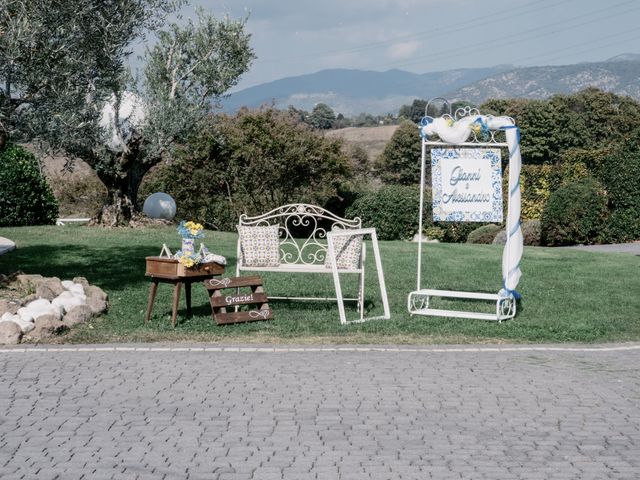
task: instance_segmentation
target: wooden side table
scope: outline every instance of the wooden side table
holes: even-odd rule
[[[187,315],[191,316],[191,284],[195,282],[201,282],[213,278],[214,276],[223,274],[225,270],[225,266],[215,263],[209,263],[198,265],[197,267],[187,269],[176,260],[170,258],[153,256],[155,257],[146,257],[146,276],[150,277],[152,282],[145,319],[145,323],[149,322],[159,282],[160,283],[169,283],[174,285],[173,301],[172,306],[172,327],[175,327],[181,287],[184,283],[187,309]]]

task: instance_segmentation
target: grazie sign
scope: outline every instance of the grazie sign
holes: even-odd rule
[[[433,221],[481,222],[493,222],[500,223],[503,219],[501,162],[500,150],[495,148],[481,149],[443,148],[431,149]]]

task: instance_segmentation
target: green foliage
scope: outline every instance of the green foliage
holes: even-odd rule
[[[471,232],[469,234],[466,241],[467,243],[480,244],[492,244],[495,237],[501,229],[500,225],[492,224],[488,224],[477,228]]]
[[[550,165],[523,165],[521,171],[521,218],[525,220],[541,218],[542,212],[551,192],[551,178],[553,167]],[[506,205],[508,189],[505,182],[504,191],[504,200]],[[505,172],[504,178],[508,178],[508,168]]]
[[[420,170],[421,148],[419,133],[417,125],[410,121],[403,121],[396,130],[384,149],[382,153],[376,161],[375,164],[379,177],[386,183],[391,184],[410,185],[420,182]]]
[[[116,2],[97,2],[93,0],[78,0],[71,2],[61,2],[57,0],[32,0],[27,2],[15,0],[4,0],[0,8],[0,122],[0,137],[7,136],[15,140],[36,138],[44,142],[53,150],[64,150],[70,146],[89,148],[99,142],[102,133],[96,128],[101,102],[122,83],[125,71],[125,57],[130,53],[129,48],[133,40],[158,27],[169,13],[174,11],[182,2],[171,0],[124,0]]]
[[[444,232],[443,241],[451,243],[462,243],[466,241],[470,233],[480,226],[476,223],[466,222],[434,222],[434,225],[440,227]]]
[[[622,243],[640,240],[640,209],[636,208],[622,208],[613,211],[608,220],[607,227],[607,241],[614,243]]]
[[[565,185],[552,193],[544,209],[541,221],[541,238],[543,244],[551,246],[598,243],[603,240],[605,234],[606,218],[608,213],[607,206],[607,200],[602,185],[593,178],[588,178],[583,180]]]
[[[382,240],[388,240],[411,239],[418,229],[417,219],[419,208],[419,188],[415,186],[385,185],[374,191],[367,192],[358,197],[347,210],[347,217],[360,217],[364,227],[374,227],[377,231],[378,238]],[[430,212],[425,212],[425,218],[430,217]],[[426,204],[431,204],[427,200]]]
[[[244,30],[246,20],[217,19],[199,9],[197,22],[171,23],[161,30],[168,14],[176,11],[184,2],[180,0],[123,0],[115,2],[34,0],[29,2],[7,0],[0,9],[0,90],[0,146],[5,136],[35,138],[52,151],[65,152],[70,159],[68,167],[72,168],[74,158],[81,158],[93,168],[107,188],[109,207],[102,210],[100,220],[111,225],[126,223],[135,208],[137,191],[143,175],[164,157],[171,154],[176,144],[196,129],[226,91],[236,84],[241,74],[246,72],[254,56],[249,44],[250,37]],[[159,39],[145,54],[141,80],[133,79],[126,66],[131,44],[144,38],[152,30]],[[132,97],[140,104],[144,119],[130,119],[126,106]],[[106,102],[113,108],[115,120],[109,126],[100,124],[100,117]],[[105,138],[121,138],[126,145],[106,147]]]
[[[521,229],[523,236],[523,244],[526,246],[541,246],[541,221],[535,219],[533,220],[529,220],[523,221],[521,225]]]
[[[522,131],[521,149],[524,164],[556,163],[561,160],[565,152],[571,148],[586,151],[596,151],[624,144],[630,137],[633,131],[640,127],[640,104],[631,98],[590,88],[571,95],[556,95],[547,100],[491,100],[483,104],[480,109],[483,113],[512,116]],[[597,166],[586,164],[589,169]]]
[[[51,187],[59,205],[59,216],[64,218],[71,217],[91,217],[100,211],[105,202],[107,192],[105,187],[95,175],[69,176],[68,171],[61,174],[49,174]]]
[[[349,160],[343,151],[341,142],[325,137],[299,121],[296,115],[270,108],[252,111],[244,109],[234,116],[222,115],[210,121],[207,127],[189,140],[178,153],[175,161],[155,174],[154,189],[167,192],[175,198],[179,216],[194,219],[221,230],[234,230],[240,213],[258,214],[288,203],[303,202],[324,205],[338,194],[353,175]]]
[[[608,195],[610,209],[612,213],[609,222],[609,241],[618,242],[640,240],[640,130],[633,137],[631,142],[605,158],[602,173],[602,180]]]
[[[17,226],[54,224],[58,216],[58,204],[49,185],[39,169],[34,156],[21,147],[10,144],[0,151],[0,226]]]
[[[308,116],[307,121],[312,127],[323,130],[329,129],[333,128],[336,121],[336,117],[334,111],[327,105],[323,103],[318,103],[313,109],[310,115]]]
[[[422,99],[414,99],[411,105],[402,105],[399,110],[398,115],[400,117],[418,124],[425,115],[425,110],[427,105],[427,101]]]

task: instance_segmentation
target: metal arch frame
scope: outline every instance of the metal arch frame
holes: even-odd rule
[[[453,144],[436,139],[432,140],[422,139],[421,160],[419,216],[417,274],[417,289],[409,294],[407,300],[407,309],[411,315],[434,316],[475,319],[501,322],[514,317],[516,313],[516,297],[511,293],[505,295],[476,292],[430,289],[421,288],[422,278],[423,223],[424,197],[427,147],[445,146],[450,148],[469,147],[503,147],[508,148],[506,141],[501,141],[497,135],[503,130],[490,130],[488,139],[480,139],[473,130],[469,141]],[[495,302],[495,313],[487,313],[438,309],[430,308],[429,304],[431,297],[453,298],[490,301]],[[454,114],[444,114],[443,117],[455,120],[473,115],[480,115],[479,109],[467,106],[456,110]],[[425,109],[425,114],[429,111],[430,100]],[[508,196],[508,209],[511,208],[511,200]],[[510,119],[514,126],[516,121]],[[511,157],[508,164],[511,168]],[[509,246],[507,242],[507,257]]]

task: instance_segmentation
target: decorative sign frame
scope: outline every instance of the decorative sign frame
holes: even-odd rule
[[[433,148],[431,152],[433,221],[492,222],[501,223],[503,218],[501,159],[500,150],[496,148],[479,149],[459,148]]]
[[[262,279],[258,276],[250,276],[246,277],[216,278],[205,280],[204,284],[209,293],[213,319],[219,325],[234,323],[241,323],[273,319],[273,313],[268,304],[268,298],[264,290]],[[246,311],[237,311],[238,307],[243,305],[255,305],[257,309]],[[240,287],[250,287],[250,292],[240,292]],[[233,292],[222,294],[225,289],[233,289]],[[236,311],[228,312],[227,307],[232,307]]]
[[[427,105],[420,127],[422,142],[418,228],[419,234],[416,290],[409,293],[407,300],[407,307],[410,314],[415,315],[467,318],[500,322],[514,317],[520,295],[516,290],[521,274],[520,263],[523,252],[523,237],[520,224],[521,195],[519,178],[521,169],[520,138],[519,129],[512,118],[483,115],[475,108],[467,106],[456,110],[452,116],[450,105],[444,98],[432,99]],[[509,168],[507,213],[505,223],[507,236],[502,258],[502,288],[496,293],[430,289],[422,287],[422,241],[425,182],[428,150],[440,149],[446,152],[469,148],[475,150],[482,158],[488,151],[506,148],[509,152]],[[491,313],[433,308],[431,300],[438,297],[488,301],[495,303],[495,310]],[[443,216],[445,221],[484,221],[471,218],[479,212],[471,212],[467,215],[455,210]],[[429,116],[429,107],[435,101],[443,101],[449,112],[436,117]],[[442,221],[441,213],[434,208],[434,219]],[[443,198],[443,189],[435,193],[435,198]],[[436,167],[443,159],[436,154]],[[498,215],[493,205],[489,215]],[[498,191],[495,184],[494,197]],[[442,177],[442,171],[435,174]]]

